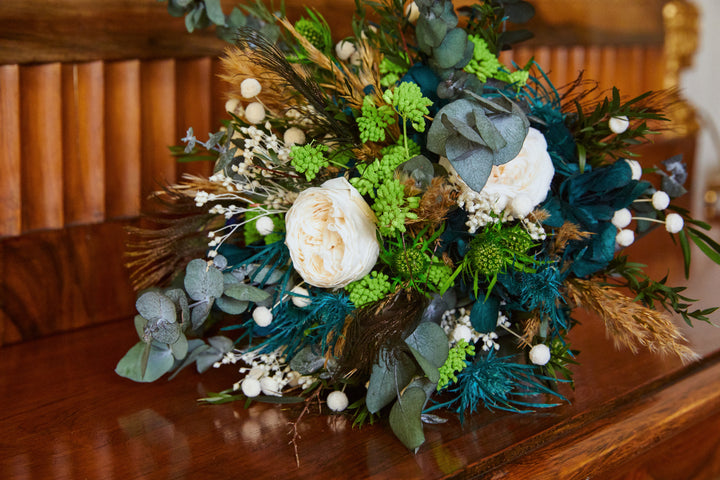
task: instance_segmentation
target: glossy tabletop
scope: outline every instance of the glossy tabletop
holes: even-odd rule
[[[318,415],[314,405],[299,425],[298,468],[289,433],[301,407],[254,404],[246,410],[242,402],[202,407],[196,399],[231,386],[238,378],[237,367],[229,366],[200,375],[188,369],[171,381],[160,380],[154,384],[137,384],[117,376],[113,370],[118,360],[136,340],[131,320],[99,326],[0,349],[0,479],[245,478],[251,479],[280,478],[533,478],[615,478],[654,450],[668,452],[662,469],[671,476],[650,476],[638,478],[716,478],[689,475],[685,463],[720,466],[720,334],[719,328],[703,324],[684,330],[702,360],[685,366],[676,359],[616,350],[605,335],[600,319],[585,315],[569,337],[583,364],[575,368],[576,389],[563,389],[570,402],[532,415],[484,412],[468,417],[463,425],[450,413],[446,424],[425,426],[426,442],[415,455],[404,448],[384,421],[354,430],[351,417],[342,414]],[[689,290],[707,305],[719,302],[720,268],[696,260]],[[663,257],[666,243],[650,238],[650,247],[635,247],[642,262],[644,256]],[[684,432],[699,428],[702,433],[692,444],[678,447],[671,440]],[[681,283],[677,270],[678,260],[673,252],[655,271],[671,268],[671,277]],[[686,469],[675,477],[672,468]]]

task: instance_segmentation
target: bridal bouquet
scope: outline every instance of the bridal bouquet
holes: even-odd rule
[[[199,372],[228,363],[240,366],[237,384],[205,401],[321,402],[332,412],[348,412],[360,424],[385,415],[394,434],[411,450],[424,443],[423,423],[440,422],[451,412],[462,417],[484,408],[525,412],[563,402],[557,383],[572,383],[571,368],[580,358],[567,340],[576,307],[595,312],[617,345],[692,359],[694,355],[667,313],[675,312],[687,322],[706,321],[711,310],[693,309],[681,289],[650,278],[622,252],[639,235],[658,224],[676,239],[689,267],[691,242],[717,261],[720,246],[702,231],[710,228],[670,202],[684,192],[685,170],[680,158],[671,158],[656,167],[643,169],[629,149],[642,141],[664,120],[661,111],[669,95],[660,91],[625,100],[618,91],[598,92],[583,78],[563,87],[552,86],[539,65],[502,65],[497,54],[526,33],[506,28],[509,22],[528,20],[533,8],[523,1],[486,0],[457,10],[449,0],[382,0],[359,3],[351,37],[334,43],[328,23],[314,10],[294,23],[258,4],[224,15],[218,1],[170,1],[171,14],[184,15],[190,29],[213,23],[233,42],[222,61],[229,88],[228,118],[221,131],[197,138],[191,128],[175,153],[187,159],[212,159],[216,164],[211,178],[188,177],[157,194],[169,210],[156,218],[158,228],[133,231],[129,264],[140,292],[134,322],[140,340],[117,365],[117,373],[136,381],[151,381],[194,364]],[[644,180],[651,169],[657,185]]]

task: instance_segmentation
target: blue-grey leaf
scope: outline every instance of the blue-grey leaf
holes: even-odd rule
[[[415,373],[416,367],[409,357],[405,354],[400,353],[397,357],[391,355],[385,351],[382,351],[378,363],[373,365],[366,396],[366,406],[371,413],[376,413],[385,406],[389,404],[410,381]]]
[[[409,346],[410,351],[420,367],[427,377],[431,382],[436,383],[439,381],[439,376],[440,376],[438,367],[435,367],[430,360],[426,358],[417,350],[413,347]]]
[[[325,358],[317,347],[313,345],[307,345],[296,354],[291,360],[289,364],[291,369],[298,372],[303,375],[308,375],[314,373],[323,367],[325,363]]]
[[[188,352],[189,345],[187,339],[185,335],[181,334],[175,343],[170,345],[171,349],[173,355],[176,360],[181,360],[185,358]]]
[[[240,301],[259,302],[266,300],[270,295],[269,293],[251,285],[239,283],[226,286],[224,292],[225,295]]]
[[[424,357],[431,362],[432,365],[439,369],[444,364],[447,359],[449,351],[448,337],[440,326],[434,323],[428,322],[421,322],[413,333],[408,336],[405,341],[408,345],[418,351]]]
[[[449,69],[462,60],[465,53],[467,42],[467,33],[461,28],[455,28],[447,32],[439,47],[438,45],[433,51],[433,58],[437,66],[442,69]]]
[[[172,352],[168,347],[160,347],[155,344],[151,344],[146,366],[144,377],[142,373],[142,360],[147,344],[143,342],[137,342],[118,363],[115,370],[117,374],[124,377],[137,382],[151,382],[159,378],[170,370],[174,363]]]
[[[197,330],[200,328],[207,318],[211,309],[213,302],[212,298],[207,301],[196,304],[191,310],[191,322],[193,330]]]
[[[424,443],[425,439],[421,417],[422,412],[426,399],[426,395],[422,388],[416,387],[406,389],[400,398],[396,401],[391,410],[389,417],[389,423],[394,433],[401,442],[410,450],[414,450]]]
[[[136,302],[136,307],[140,315],[149,321],[162,321],[172,323],[176,322],[176,311],[175,306],[171,299],[159,292],[155,291],[148,291],[139,296]]]
[[[218,308],[220,308],[222,311],[231,315],[238,315],[244,313],[247,309],[249,302],[237,300],[233,298],[223,295],[222,297],[218,298],[215,302]]]
[[[232,340],[226,337],[222,336],[215,336],[208,338],[208,343],[215,349],[223,354],[228,352],[232,350],[234,346],[234,344]]]
[[[158,342],[166,344],[172,344],[177,341],[181,334],[181,328],[179,324],[167,322],[162,320],[159,320],[155,322],[149,322],[148,330],[152,336],[152,338]]]
[[[194,259],[186,266],[186,275],[184,281],[185,288],[188,294],[193,300],[198,301],[205,300],[209,298],[217,298],[221,296],[223,292],[223,276],[221,272],[212,265],[201,259]]]
[[[485,185],[491,173],[493,164],[493,156],[490,149],[470,142],[459,136],[449,138],[447,144],[447,157],[453,167],[460,178],[473,190],[479,192]]]

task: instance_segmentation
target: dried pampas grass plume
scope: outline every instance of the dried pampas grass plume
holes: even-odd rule
[[[653,352],[676,355],[685,363],[696,360],[700,357],[685,344],[686,340],[668,316],[655,310],[645,307],[611,286],[602,284],[600,278],[586,280],[576,279],[567,282],[567,297],[569,301],[599,316],[605,323],[607,333],[612,339],[616,347],[624,346],[636,353],[640,345]]]

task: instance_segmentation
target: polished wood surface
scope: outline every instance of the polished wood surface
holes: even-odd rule
[[[238,379],[236,367],[228,366],[200,375],[188,369],[172,381],[138,385],[113,374],[116,362],[137,339],[130,319],[5,347],[0,354],[0,478],[29,479],[235,478],[376,478],[641,479],[712,479],[720,476],[720,328],[704,324],[684,329],[702,360],[685,366],[674,359],[615,350],[605,335],[600,320],[582,315],[582,324],[571,332],[570,343],[581,352],[581,366],[575,368],[576,390],[562,389],[571,403],[532,414],[490,413],[482,410],[462,424],[451,414],[446,424],[425,426],[427,441],[416,455],[408,451],[393,436],[385,421],[356,430],[347,415],[317,415],[315,405],[299,426],[298,468],[288,434],[300,408],[255,403],[246,410],[241,403],[201,407],[196,400],[210,392],[227,388]],[[702,298],[702,306],[716,302],[718,267],[697,256],[689,293]],[[669,247],[665,232],[656,231],[636,244],[636,259],[643,261],[650,252]],[[674,284],[681,284],[680,259],[673,253],[650,269],[656,275],[669,270]]]

